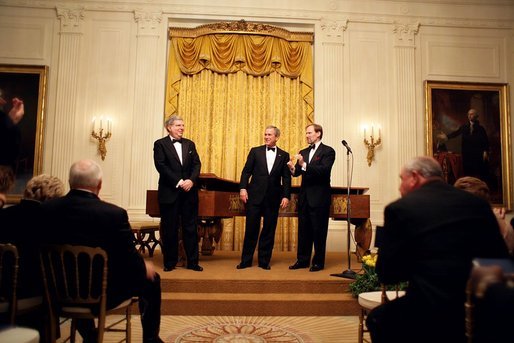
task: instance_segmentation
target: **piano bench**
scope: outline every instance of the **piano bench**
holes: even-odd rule
[[[134,241],[136,248],[139,252],[143,254],[147,251],[150,257],[153,257],[154,251],[159,244],[160,246],[160,241],[156,237],[156,232],[159,231],[159,223],[151,222],[131,222],[131,226],[134,237]]]

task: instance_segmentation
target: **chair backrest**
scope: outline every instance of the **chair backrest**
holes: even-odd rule
[[[0,244],[0,312],[3,324],[8,324],[12,325],[15,323],[17,298],[16,294],[18,270],[18,265],[19,255],[16,246],[9,243],[4,244]]]
[[[99,342],[103,337],[103,329],[105,325],[107,276],[108,270],[107,263],[108,259],[106,253],[103,249],[84,246],[60,245],[48,245],[41,249],[41,262],[46,300],[49,307],[52,331],[57,324],[59,317],[70,318],[98,318],[98,329]],[[54,332],[51,337],[56,337]]]
[[[512,329],[512,321],[514,317],[512,310],[514,307],[514,276],[513,272],[514,262],[510,259],[495,260],[479,259],[472,261],[474,265],[469,277],[466,289],[466,294],[465,311],[466,335],[469,343],[494,342],[514,342],[514,332]]]

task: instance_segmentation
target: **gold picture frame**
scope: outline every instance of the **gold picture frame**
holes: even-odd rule
[[[32,176],[40,174],[42,170],[45,106],[48,66],[0,64],[0,88],[3,94],[2,96],[7,103],[1,110],[7,115],[12,106],[12,99],[16,97],[23,100],[25,113],[20,122],[16,125],[17,129],[16,135],[19,140],[19,144],[12,145],[16,148],[15,157],[11,164],[15,174],[15,185],[7,195],[7,199],[8,203],[14,203],[19,201],[22,196],[27,182]]]
[[[496,83],[477,83],[432,81],[427,80],[425,84],[426,118],[426,139],[427,155],[433,156],[441,163],[446,181],[452,183],[461,176],[475,176],[486,182],[490,190],[490,199],[494,206],[503,207],[510,211],[512,204],[511,171],[509,95],[508,84]],[[475,109],[478,115],[478,122],[470,128],[468,113],[469,109]]]

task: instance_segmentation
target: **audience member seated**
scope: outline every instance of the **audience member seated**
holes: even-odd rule
[[[42,281],[39,263],[39,244],[44,237],[45,233],[40,222],[40,204],[45,201],[54,198],[63,196],[65,192],[64,184],[58,178],[44,174],[36,176],[29,180],[26,186],[23,197],[19,204],[4,209],[3,227],[0,233],[0,241],[4,243],[13,243],[17,248],[20,256],[19,261],[18,286],[17,295],[18,298],[24,298],[42,295]]]
[[[143,342],[163,342],[159,337],[161,297],[160,278],[156,272],[152,263],[143,259],[134,246],[133,237],[126,210],[112,204],[100,200],[99,195],[102,185],[102,171],[99,165],[91,160],[81,160],[71,166],[69,174],[69,183],[71,190],[64,197],[46,202],[42,206],[48,243],[61,244],[84,245],[94,247],[100,247],[108,253],[108,273],[107,308],[114,308],[123,301],[133,296],[139,296],[139,306],[143,331]],[[77,323],[77,329],[86,342],[92,342],[96,339],[94,321],[85,319]]]
[[[37,305],[38,299],[28,299],[42,296],[43,292],[42,278],[39,259],[39,244],[43,240],[45,232],[40,222],[40,204],[46,200],[62,196],[65,192],[64,184],[56,177],[44,174],[36,176],[29,180],[26,186],[23,197],[19,204],[3,209],[2,228],[0,232],[0,242],[13,244],[17,247],[19,255],[19,264],[17,286],[17,296],[18,300],[26,299],[30,303]],[[30,313],[17,319],[17,324],[21,324],[40,330],[40,337],[44,337],[43,326],[40,313]]]
[[[408,281],[408,287],[404,296],[378,306],[369,313],[366,323],[374,343],[389,342],[465,342],[465,313],[464,309],[466,284],[470,273],[472,259],[476,257],[499,258],[508,257],[507,248],[500,234],[497,221],[489,205],[486,201],[454,187],[444,182],[441,167],[435,159],[425,156],[415,158],[405,164],[400,173],[400,191],[402,198],[388,205],[384,211],[384,221],[383,238],[376,266],[380,283],[391,284]]]
[[[469,192],[475,195],[480,197],[489,202],[490,202],[490,191],[488,185],[483,181],[477,178],[467,176],[459,178],[455,183],[454,186],[458,188]],[[495,214],[500,228],[500,231],[507,245],[510,254],[512,255],[514,252],[514,230],[511,223],[508,223],[505,219],[505,208],[501,207],[493,208]]]
[[[9,166],[4,165],[0,165],[0,209],[3,208],[7,201],[7,194],[14,184],[14,173],[11,167]]]

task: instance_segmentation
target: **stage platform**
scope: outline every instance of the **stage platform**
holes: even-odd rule
[[[307,269],[289,270],[288,266],[294,263],[296,254],[292,252],[284,252],[274,253],[271,264],[271,271],[258,268],[255,260],[254,266],[243,270],[237,270],[235,266],[239,263],[240,252],[215,251],[212,256],[200,256],[200,265],[204,268],[204,272],[196,272],[180,267],[170,272],[164,272],[162,268],[162,257],[160,250],[156,250],[152,258],[145,254],[146,259],[153,261],[162,279],[162,315],[268,316],[329,316],[358,315],[359,307],[356,299],[351,296],[348,286],[353,280],[329,275],[340,273],[348,268],[346,253],[327,253],[325,269],[318,272],[311,272]],[[352,254],[351,268],[358,273],[361,266]]]

